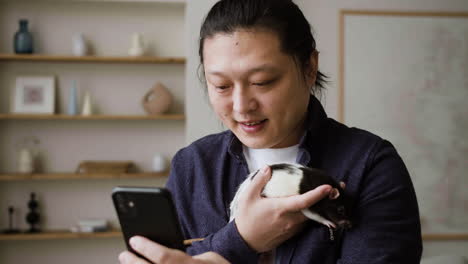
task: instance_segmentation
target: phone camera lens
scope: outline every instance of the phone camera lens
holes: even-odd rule
[[[128,204],[129,207],[132,208],[134,207],[134,202],[133,201],[129,201]]]

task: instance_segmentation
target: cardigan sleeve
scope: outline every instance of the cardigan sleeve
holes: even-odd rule
[[[211,191],[207,186],[204,186],[194,178],[204,171],[199,171],[199,166],[193,164],[193,160],[190,156],[187,150],[177,152],[173,159],[169,179],[166,186],[171,192],[174,202],[183,234],[186,239],[204,237],[203,241],[193,243],[186,251],[190,255],[195,255],[210,251],[216,252],[232,263],[257,263],[258,255],[254,250],[250,248],[240,235],[234,221],[228,223],[219,213],[215,207],[219,201],[213,201],[217,199],[206,199]],[[207,234],[208,230],[213,232]]]
[[[210,251],[216,252],[232,263],[258,263],[258,254],[248,246],[240,235],[234,221],[230,221],[225,227],[213,234],[208,235],[202,242],[195,242],[192,246],[187,249],[187,253],[191,255],[195,255]]]
[[[422,251],[422,243],[420,221],[416,195],[408,172],[402,160],[390,142],[381,140],[374,148],[369,157],[363,177],[359,187],[360,191],[353,215],[353,228],[344,234],[341,255],[337,263],[341,264],[364,263],[384,264],[388,263],[415,264],[420,262]]]

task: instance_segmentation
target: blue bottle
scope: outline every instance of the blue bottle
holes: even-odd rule
[[[77,93],[77,85],[75,80],[73,80],[72,83],[72,85],[70,89],[68,107],[68,115],[77,115],[78,110]]]
[[[20,54],[32,54],[33,52],[33,42],[32,35],[28,30],[28,20],[22,18],[19,22],[19,27],[20,25],[19,31],[15,33],[14,40],[14,47],[15,53]]]

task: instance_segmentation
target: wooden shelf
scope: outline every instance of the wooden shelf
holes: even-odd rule
[[[122,237],[122,232],[119,230],[113,230],[105,232],[87,233],[74,233],[69,231],[63,230],[56,230],[54,231],[46,231],[39,233],[28,233],[6,234],[0,234],[0,241],[19,241],[42,240],[53,240],[72,239],[76,239],[113,238],[118,238]],[[190,245],[194,242],[204,240],[199,238],[183,240],[184,245]]]
[[[0,114],[0,120],[184,120],[185,116],[182,114],[177,114],[149,115],[137,115],[133,116],[129,115],[96,115],[86,116],[76,115],[76,116],[57,114],[53,115],[47,114]]]
[[[444,241],[463,240],[468,240],[468,233],[444,233],[436,234],[438,233],[431,234],[427,233],[429,234],[423,234],[422,236],[423,240],[428,241]]]
[[[109,3],[152,3],[171,4],[186,4],[186,0],[52,0],[55,1],[62,1],[81,2],[95,2],[102,3],[100,2]]]
[[[92,3],[133,3],[131,4],[140,3],[144,3],[165,4],[170,4],[185,5],[187,0],[40,0],[38,1],[47,2],[78,2],[78,3],[82,2],[87,3],[87,2]],[[22,1],[30,1],[28,0],[2,0],[0,3],[2,2],[15,1],[17,2]]]
[[[161,173],[129,173],[113,174],[97,173],[91,174],[83,173],[79,174],[73,173],[59,173],[37,174],[18,174],[14,173],[10,174],[0,174],[0,182],[5,181],[10,181],[33,180],[62,180],[85,179],[137,179],[150,178],[167,177],[169,174],[169,172],[163,172]]]
[[[65,56],[57,55],[51,55],[33,54],[29,55],[7,54],[0,54],[0,61],[22,61],[33,62],[37,61],[46,62],[66,62],[89,63],[120,63],[143,64],[185,64],[185,58],[179,57],[151,57],[147,56],[143,57],[125,57],[93,56],[73,56],[63,55]]]
[[[56,230],[54,231],[46,231],[39,233],[29,234],[31,233],[5,234],[0,233],[0,241],[7,241],[30,240],[47,240],[70,239],[98,238],[113,238],[122,237],[122,234],[120,230],[112,230],[107,232],[85,233],[73,233],[69,231],[63,230]],[[425,234],[422,236],[424,241],[435,240],[468,240],[468,233],[464,234]],[[188,246],[192,241],[196,241],[200,239],[193,239],[191,240],[185,240],[184,243]]]
[[[68,1],[77,2],[99,2],[99,3],[104,2],[115,3],[113,2],[120,3],[152,3],[171,4],[186,4],[186,0],[70,0]],[[54,1],[58,1],[60,0],[56,0]]]
[[[97,238],[110,238],[121,237],[122,235],[121,231],[117,230],[112,230],[107,232],[85,233],[74,233],[69,231],[63,230],[58,230],[54,231],[46,231],[39,233],[29,233],[7,234],[0,234],[0,241],[7,241],[30,240],[44,240],[67,239],[76,239]]]

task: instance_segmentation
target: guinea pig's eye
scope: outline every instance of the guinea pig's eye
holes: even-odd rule
[[[340,206],[337,208],[337,212],[341,215],[344,215],[345,211],[345,210],[344,206]]]

